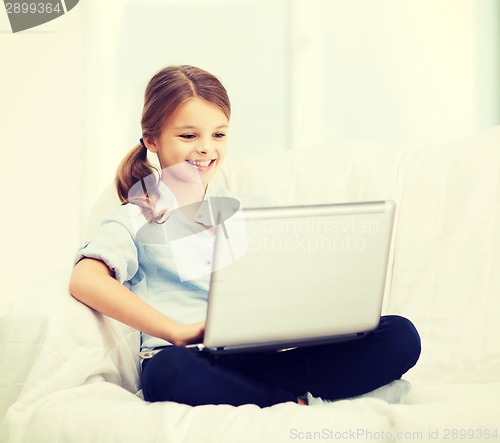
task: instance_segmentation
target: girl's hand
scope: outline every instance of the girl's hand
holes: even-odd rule
[[[184,325],[186,324],[181,324],[176,328],[177,330],[174,337],[173,344],[179,346],[184,346],[191,343],[201,342],[203,338],[205,327],[205,321],[204,321],[193,324]]]

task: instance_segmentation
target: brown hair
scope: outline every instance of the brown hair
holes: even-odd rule
[[[146,87],[141,123],[143,137],[158,137],[163,127],[174,114],[178,107],[192,97],[200,97],[216,105],[221,109],[228,119],[230,118],[230,102],[226,90],[216,77],[202,69],[186,65],[166,67],[153,76]],[[159,194],[154,173],[159,171],[147,160],[147,150],[143,144],[138,144],[126,155],[119,165],[115,179],[117,192],[120,200],[123,204],[130,202],[138,205],[149,222],[157,221],[162,218],[165,212],[157,213],[155,207]]]

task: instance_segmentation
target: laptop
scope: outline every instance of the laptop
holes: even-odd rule
[[[188,345],[213,353],[284,350],[300,346],[310,346],[361,338],[378,326],[380,319],[388,266],[395,208],[395,202],[388,201],[240,209],[235,215],[217,224],[214,253],[214,269],[211,276],[206,323],[203,343]]]

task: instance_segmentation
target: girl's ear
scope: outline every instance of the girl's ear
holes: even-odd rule
[[[151,136],[150,136],[143,138],[144,143],[146,146],[146,147],[150,152],[157,153],[159,149],[158,142],[158,141],[155,137]]]

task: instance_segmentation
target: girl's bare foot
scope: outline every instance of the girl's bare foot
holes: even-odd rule
[[[308,405],[307,400],[299,397],[297,399],[297,403],[300,405]]]

